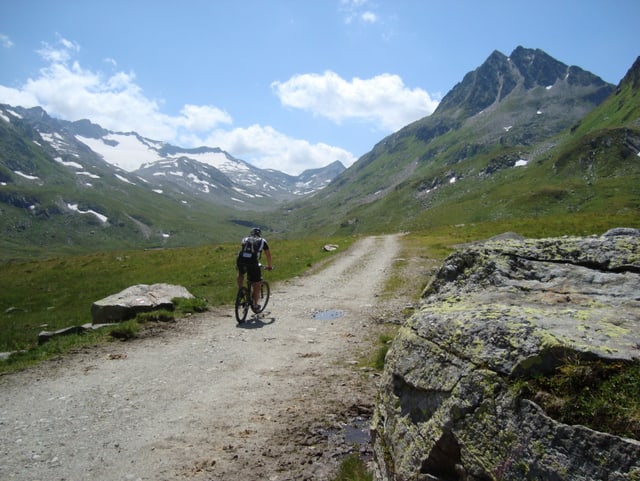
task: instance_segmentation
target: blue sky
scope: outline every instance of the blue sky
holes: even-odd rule
[[[541,0],[533,1],[461,0],[72,0],[0,0],[0,103],[44,107],[51,115],[68,120],[87,118],[111,130],[135,131],[147,137],[185,147],[205,145],[220,148],[259,167],[274,168],[292,174],[340,160],[348,166],[387,135],[433,111],[442,97],[497,49],[508,56],[517,46],[541,49],[563,63],[579,66],[617,85],[640,53],[640,2],[636,0]]]

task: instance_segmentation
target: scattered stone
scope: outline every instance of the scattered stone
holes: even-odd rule
[[[16,306],[12,306],[5,309],[4,313],[7,314],[9,314],[13,312],[25,312],[25,310],[20,308],[14,307]]]
[[[20,350],[18,351],[0,352],[0,361],[4,361],[10,358],[12,354],[23,353],[26,351],[22,350]]]
[[[625,236],[633,236],[637,237],[640,236],[640,229],[628,228],[613,228],[608,231],[603,235],[604,237]]]
[[[185,287],[166,284],[155,284],[153,285],[138,285],[130,287],[116,294],[95,302],[92,306],[91,311],[93,322],[84,324],[80,326],[72,326],[53,331],[41,331],[38,336],[38,344],[42,345],[55,337],[80,333],[90,330],[96,330],[109,325],[133,318],[139,313],[162,309],[173,310],[173,298],[194,298]],[[0,353],[0,360],[8,358],[12,353]]]
[[[162,309],[173,310],[173,298],[191,298],[195,297],[185,288],[181,286],[160,283],[151,285],[140,284],[130,287],[116,294],[107,297],[93,303],[91,310],[93,324],[110,323],[115,323],[134,318],[139,313]]]
[[[328,245],[324,245],[323,250],[327,252],[329,252],[337,250],[339,247],[339,245],[333,244],[326,244]]]
[[[54,331],[41,331],[38,336],[38,344],[41,345],[49,341],[54,337],[82,333],[85,329],[81,326],[72,326],[64,328]]]

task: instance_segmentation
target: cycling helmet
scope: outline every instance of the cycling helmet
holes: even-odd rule
[[[250,233],[251,235],[252,236],[261,237],[261,228],[257,227],[253,228],[252,228]]]

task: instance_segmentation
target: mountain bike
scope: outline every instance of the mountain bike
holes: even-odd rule
[[[263,312],[267,305],[270,297],[270,287],[267,281],[261,278],[260,302],[259,306],[254,306],[252,296],[252,283],[247,277],[247,285],[240,288],[237,293],[235,303],[235,313],[236,319],[239,324],[245,322],[249,309],[251,309],[254,314],[259,314]],[[260,265],[261,271],[267,267]]]

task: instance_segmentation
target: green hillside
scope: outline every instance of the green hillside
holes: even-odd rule
[[[162,196],[146,187],[122,181],[113,175],[113,171],[99,158],[92,158],[90,172],[70,171],[62,162],[78,162],[77,158],[70,155],[64,159],[42,142],[39,134],[24,122],[0,122],[0,260],[37,257],[61,254],[76,254],[114,249],[170,247],[229,241],[237,237],[247,229],[234,223],[235,211],[195,198],[183,203],[183,197],[166,192]]]
[[[443,99],[435,113],[409,125],[381,140],[366,154],[318,193],[263,212],[240,211],[184,192],[176,185],[166,187],[161,194],[140,182],[125,182],[98,156],[68,136],[63,155],[40,136],[50,125],[19,120],[0,121],[0,261],[111,250],[190,246],[236,241],[252,225],[261,225],[272,239],[424,230],[447,226],[485,223],[501,228],[518,225],[523,233],[529,224],[536,224],[539,232],[587,234],[618,225],[639,227],[640,186],[640,65],[637,61],[618,87],[578,68],[566,66],[541,51],[518,47],[508,56],[494,51],[480,67],[469,73]],[[64,167],[82,158],[84,172]]]
[[[524,90],[467,119],[452,117],[450,107],[408,126],[383,140],[325,189],[307,201],[290,205],[279,214],[278,227],[294,236],[304,231],[349,234],[430,229],[441,226],[475,223],[540,223],[559,227],[552,232],[562,234],[562,225],[569,233],[584,234],[593,233],[593,225],[604,228],[620,225],[640,227],[640,99],[638,93],[640,64],[636,62],[620,85],[600,104],[581,117],[554,122],[555,131],[548,132],[549,125],[541,121],[542,115],[532,115],[527,119],[520,117],[521,124],[518,129],[501,129],[505,118],[512,118],[533,99],[545,94],[543,88]],[[547,104],[548,109],[576,101],[563,93]]]

